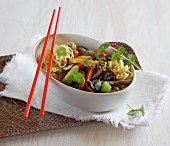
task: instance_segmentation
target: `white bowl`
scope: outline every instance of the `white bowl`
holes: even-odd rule
[[[93,93],[79,90],[68,86],[58,81],[51,77],[49,81],[49,82],[48,92],[51,92],[56,95],[56,98],[59,98],[66,103],[74,106],[80,109],[87,111],[100,112],[109,111],[119,107],[123,104],[127,102],[127,100],[131,97],[131,93],[132,93],[136,78],[136,74],[133,67],[131,68],[134,74],[133,79],[130,85],[126,88],[117,92],[107,93]],[[76,43],[77,45],[87,47],[85,48],[92,49],[97,48],[103,43],[99,41],[89,37],[75,34],[58,34],[57,36],[57,40],[56,44],[63,44],[71,41]],[[44,38],[40,40],[39,40],[33,49],[33,59],[36,66],[37,62],[40,56],[42,48],[43,48]],[[40,79],[45,80],[45,74],[42,70],[40,74]],[[48,47],[46,48],[50,48],[52,40],[52,35],[51,35],[49,40]]]

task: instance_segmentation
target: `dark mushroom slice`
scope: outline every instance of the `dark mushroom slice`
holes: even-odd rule
[[[132,79],[127,79],[129,80],[125,80],[113,81],[109,81],[109,82],[111,86],[115,86],[128,85],[132,82]]]
[[[78,52],[82,51],[86,51],[88,49],[82,46],[79,46],[77,49]]]
[[[81,46],[77,48],[78,53],[79,51],[79,56],[91,56],[94,60],[95,58],[94,54],[93,54],[86,50],[88,49],[82,46]]]
[[[105,66],[105,62],[103,61],[99,61],[99,65],[101,66]]]
[[[58,75],[62,75],[62,74],[67,72],[69,70],[75,65],[73,64],[71,64],[67,66],[58,70],[56,73]]]
[[[97,71],[103,66],[105,66],[105,62],[101,61],[100,60],[96,67],[96,71]]]
[[[94,54],[91,53],[87,51],[80,51],[79,54],[79,56],[91,56],[94,60],[95,58]]]
[[[101,61],[97,64],[96,70],[97,68],[97,70],[96,74],[93,75],[91,79],[92,79],[92,80],[100,77],[101,75],[105,70],[105,63]]]
[[[95,92],[95,88],[92,81],[87,81],[87,84],[86,82],[88,90],[91,92]]]
[[[107,69],[106,70],[103,74],[102,79],[106,81],[112,81],[116,80],[116,76],[114,72],[111,71],[113,70]]]
[[[104,67],[103,67],[99,69],[96,74],[93,75],[91,79],[93,80],[94,79],[99,78],[105,69]]]
[[[92,77],[98,72],[94,70],[93,70]]]

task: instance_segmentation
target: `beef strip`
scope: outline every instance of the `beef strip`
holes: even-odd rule
[[[96,70],[97,68],[97,72],[93,75],[91,79],[92,79],[92,80],[100,77],[105,70],[105,62],[100,61],[97,65]]]

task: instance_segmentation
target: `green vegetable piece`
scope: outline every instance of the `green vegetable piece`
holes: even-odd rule
[[[125,53],[125,48],[121,47],[117,49],[118,55],[120,58],[120,55]]]
[[[146,115],[145,114],[144,107],[143,104],[141,108],[140,109],[141,114],[142,112],[142,116]]]
[[[72,81],[76,82],[80,84],[84,82],[83,74],[79,72],[75,73],[73,73],[72,77]]]
[[[101,80],[100,82],[100,78],[95,85],[95,89],[98,90],[99,90],[102,85]]]
[[[93,65],[93,62],[89,60],[83,60],[83,65],[87,67]]]
[[[112,62],[116,61],[120,58],[119,57],[117,53],[113,53],[111,59]]]
[[[73,68],[72,66],[72,69],[67,73],[62,82],[65,84],[70,85],[71,84],[73,80],[72,77],[74,73],[78,73],[78,70],[79,68],[76,64]]]
[[[136,56],[132,54],[128,54],[127,56],[127,60],[124,61],[125,65],[129,65],[130,67],[130,65],[134,65],[136,58]]]
[[[66,54],[66,48],[62,47],[61,47],[57,49],[57,54],[60,56],[65,56]]]
[[[137,112],[141,112],[142,116],[144,116],[145,115],[144,106],[142,105],[143,106],[137,109],[133,109],[130,105],[127,106],[131,109],[127,114],[130,116],[135,117]]]
[[[132,65],[135,61],[136,59],[136,56],[132,54],[128,54],[127,57],[130,61]]]
[[[111,85],[109,84],[110,83],[105,81],[102,86],[101,91],[103,93],[110,93],[111,91]]]

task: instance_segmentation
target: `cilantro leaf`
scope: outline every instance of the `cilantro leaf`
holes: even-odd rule
[[[117,49],[117,51],[112,53],[111,61],[113,62],[119,60],[123,60],[125,65],[131,66],[132,65],[139,69],[139,70],[143,70],[135,63],[136,57],[136,56],[132,54],[128,54],[127,56],[124,55],[125,51],[125,48],[121,47]]]
[[[118,55],[120,58],[120,55],[125,53],[125,48],[121,47],[117,49]]]
[[[83,60],[83,65],[87,67],[93,65],[93,62],[89,60]]]
[[[95,87],[96,88],[94,89],[99,90],[102,85],[102,81],[101,83],[100,79],[96,82]]]
[[[120,60],[126,60],[126,56],[123,54],[120,55]]]
[[[66,54],[66,48],[62,47],[61,47],[57,49],[57,54],[60,56],[65,56]]]
[[[105,52],[106,50],[110,45],[111,44],[106,42],[102,44],[101,45],[98,49],[97,56],[100,56],[102,52],[103,54],[104,50]]]
[[[120,60],[124,60],[123,56],[122,56],[125,51],[126,50],[122,47],[121,47],[117,49],[117,52],[115,52],[112,54],[111,61],[114,61],[112,62],[122,59]]]
[[[136,56],[132,54],[128,54],[127,57],[128,58],[124,61],[125,65],[133,65],[135,63],[136,57]]]
[[[113,53],[111,59],[112,62],[116,61],[120,58],[119,57],[117,53]]]
[[[128,54],[127,57],[133,65],[134,61],[135,63],[136,57],[136,56],[132,54]]]
[[[143,117],[145,115],[144,106],[142,105],[143,106],[137,109],[133,109],[130,105],[127,106],[131,109],[127,114],[130,116],[134,116],[132,117],[136,116],[137,111],[138,112],[142,112],[141,113]]]
[[[142,105],[141,109],[138,110],[141,112],[143,116],[145,115],[144,106]]]
[[[128,60],[124,60],[124,64],[129,66],[132,65],[130,61]]]
[[[83,74],[79,72],[75,73],[73,73],[72,76],[72,81],[73,81],[80,84],[84,82]]]
[[[136,111],[134,110],[130,110],[128,113],[129,116],[135,116],[136,115]]]

